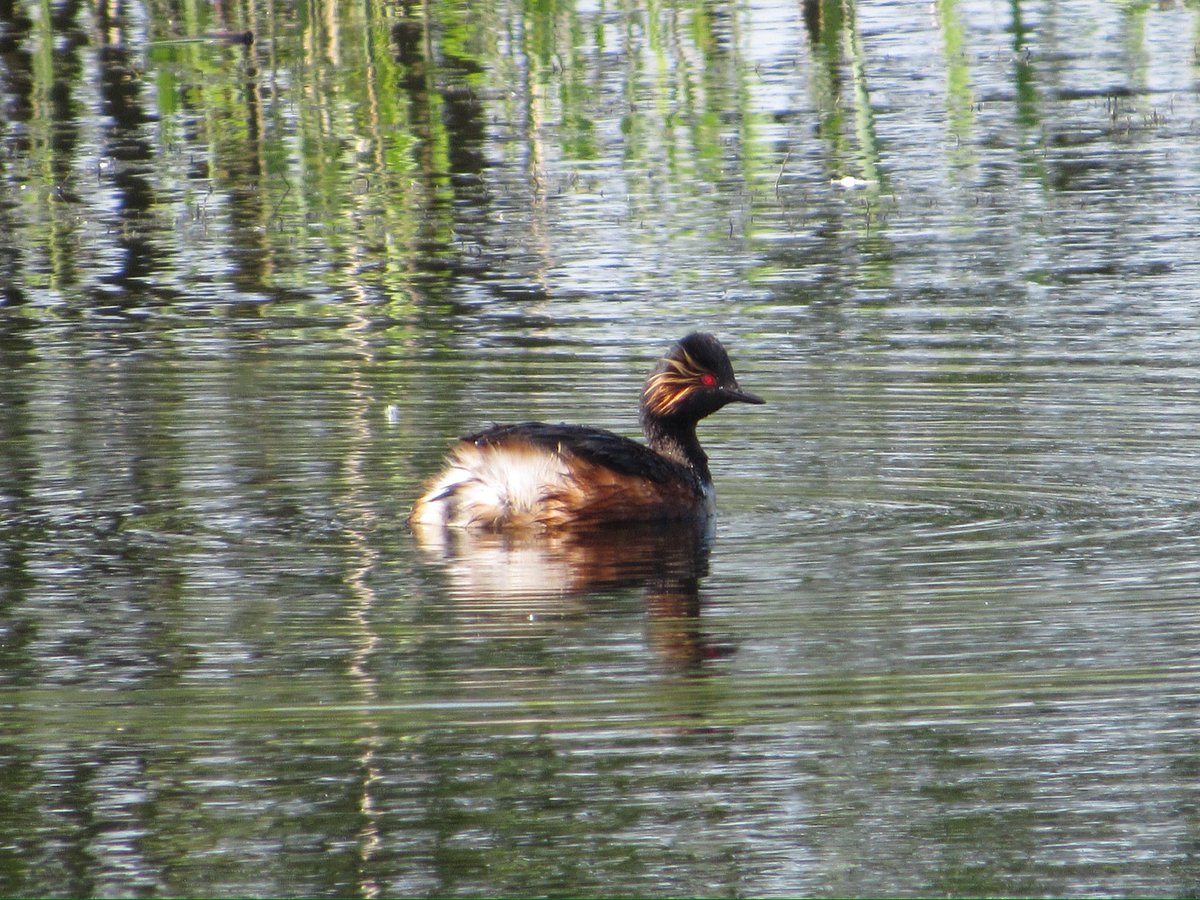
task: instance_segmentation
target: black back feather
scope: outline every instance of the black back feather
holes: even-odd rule
[[[693,482],[696,478],[688,468],[666,458],[643,444],[602,429],[578,425],[527,422],[513,425],[495,426],[461,438],[478,446],[500,445],[512,441],[523,442],[551,453],[571,454],[586,462],[602,466],[624,475],[644,478],[657,483],[664,483],[682,478]]]

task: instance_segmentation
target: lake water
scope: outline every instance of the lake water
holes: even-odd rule
[[[1196,895],[1200,887],[1200,12],[1195,3],[1017,2],[472,2],[9,3],[0,14],[0,895],[643,895]],[[605,539],[498,537],[418,541],[403,519],[452,438],[497,420],[568,420],[636,435],[640,381],[672,340],[697,327],[721,335],[743,384],[768,405],[727,409],[702,424],[720,506],[713,533],[631,529]]]

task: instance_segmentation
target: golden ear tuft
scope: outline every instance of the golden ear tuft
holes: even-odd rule
[[[673,413],[706,372],[684,348],[677,348],[678,357],[673,356],[665,357],[662,361],[664,368],[652,374],[648,380],[644,393],[647,409],[654,415],[665,416]]]

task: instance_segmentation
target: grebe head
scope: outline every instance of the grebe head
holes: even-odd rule
[[[731,402],[762,404],[765,400],[739,388],[727,353],[721,343],[711,334],[696,332],[679,340],[658,363],[644,385],[641,400],[641,415],[644,426],[653,421],[674,420],[692,425]]]

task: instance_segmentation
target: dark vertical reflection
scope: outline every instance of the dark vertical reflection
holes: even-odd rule
[[[54,8],[51,21],[57,51],[54,55],[52,82],[49,89],[50,117],[49,149],[53,186],[53,205],[63,213],[55,218],[48,248],[57,283],[64,286],[76,284],[80,277],[78,258],[79,252],[78,215],[74,214],[82,199],[75,168],[91,148],[82,145],[81,130],[82,108],[75,95],[82,80],[84,69],[82,53],[88,42],[87,32],[77,19],[85,13],[80,3],[66,2]]]
[[[1011,0],[1011,26],[1014,67],[1014,80],[1017,98],[1017,122],[1027,128],[1036,126],[1039,119],[1035,77],[1036,73],[1031,58],[1028,40],[1030,29],[1024,22],[1020,0]]]
[[[35,349],[23,332],[11,328],[11,321],[0,321],[0,372],[4,372],[4,387],[0,392],[0,688],[36,683],[36,654],[37,624],[28,607],[28,597],[34,582],[30,567],[36,565],[46,534],[31,509],[37,467],[34,446],[36,428],[30,420],[30,371]],[[0,895],[40,894],[48,889],[42,880],[45,852],[34,837],[38,832],[36,794],[43,789],[43,773],[38,770],[36,753],[6,740],[0,746],[0,844],[8,849],[0,854]]]
[[[0,175],[7,169],[6,160],[24,157],[30,150],[27,130],[13,128],[14,124],[27,122],[31,118],[33,82],[32,57],[26,45],[33,22],[16,6],[16,0],[0,0],[0,136],[2,140],[0,156]],[[14,306],[26,303],[27,297],[21,285],[21,254],[15,242],[2,242],[0,246],[0,306]],[[6,194],[0,194],[0,227],[6,235],[20,233],[11,217],[17,202]]]
[[[271,226],[269,209],[270,193],[264,170],[263,100],[261,94],[260,75],[252,43],[245,43],[242,50],[244,66],[239,105],[235,109],[242,115],[245,140],[223,147],[221,166],[229,183],[230,221],[232,228],[232,255],[235,262],[232,281],[240,290],[261,291],[266,287],[267,274],[272,266],[271,250],[267,232]],[[279,190],[284,193],[292,189],[286,181]]]
[[[802,0],[802,10],[804,22],[811,42],[815,44],[820,40],[822,16],[822,0]]]
[[[853,64],[853,60],[846,60],[844,52],[852,22],[842,0],[821,0],[816,10],[808,3],[805,8],[805,22],[810,31],[811,49],[813,56],[813,73],[810,87],[813,102],[818,112],[817,132],[826,148],[831,177],[840,177],[856,154],[850,137],[856,105],[848,67]]]
[[[47,854],[40,852],[37,841],[37,808],[34,799],[43,788],[43,774],[39,769],[35,752],[16,743],[0,742],[0,821],[5,824],[6,852],[0,853],[0,891],[5,896],[38,895],[51,893],[45,879]]]
[[[484,167],[483,145],[486,135],[484,124],[484,105],[471,84],[472,76],[483,71],[482,63],[463,54],[445,53],[443,62],[446,77],[440,93],[443,106],[443,122],[446,132],[454,229],[464,239],[466,248],[486,246],[489,229],[488,203],[489,193],[483,177]],[[474,269],[481,267],[482,255],[478,253],[474,260],[468,254],[460,261],[463,266]]]
[[[107,118],[103,163],[109,167],[109,177],[117,196],[115,240],[122,253],[120,267],[102,280],[120,289],[133,289],[133,295],[115,298],[119,307],[142,303],[141,290],[161,265],[149,237],[149,217],[155,198],[149,177],[154,151],[143,134],[143,128],[152,119],[143,108],[141,76],[125,34],[130,27],[125,18],[125,7],[119,0],[108,0],[97,8],[97,33],[101,42],[97,55],[100,74],[99,93],[103,112]]]
[[[50,91],[52,124],[51,145],[54,152],[53,163],[54,177],[59,200],[77,202],[76,186],[71,178],[73,162],[80,142],[79,127],[80,108],[73,93],[84,72],[80,51],[87,43],[87,34],[77,21],[82,11],[81,3],[71,1],[54,6],[51,21],[57,44],[54,59],[53,82]]]
[[[0,88],[3,92],[3,115],[0,119],[0,123],[28,122],[32,114],[32,96],[33,84],[32,57],[26,44],[29,38],[33,23],[16,4],[15,0],[0,0]],[[10,150],[28,149],[28,140],[15,144]]]
[[[484,179],[485,106],[472,83],[485,70],[482,62],[462,49],[471,44],[465,38],[473,26],[469,6],[454,4],[421,7],[412,1],[402,3],[399,21],[392,28],[393,53],[400,66],[399,90],[407,99],[411,129],[418,142],[415,151],[425,210],[418,232],[416,262],[421,268],[450,273],[479,272],[485,259],[477,250],[485,241],[486,209],[490,200]]]
[[[440,269],[445,267],[448,230],[441,225],[442,216],[439,210],[439,196],[444,182],[436,172],[436,132],[433,113],[431,48],[429,17],[416,0],[406,0],[400,4],[400,18],[391,31],[395,57],[400,69],[399,90],[407,100],[410,129],[417,141],[414,152],[424,214],[420,217],[412,259],[425,268]]]
[[[444,105],[443,119],[448,133],[448,152],[452,176],[482,175],[484,165],[483,143],[486,135],[484,124],[484,105],[470,85],[471,76],[483,73],[482,63],[465,55],[446,53],[445,65],[450,75],[441,93]],[[465,196],[461,191],[456,191],[461,198],[477,201],[481,199],[476,191]],[[469,179],[461,178],[454,183],[461,185],[473,183]]]
[[[29,571],[31,555],[36,553],[40,529],[31,512],[32,485],[37,469],[33,440],[36,429],[30,421],[30,369],[34,355],[34,346],[23,332],[6,326],[0,329],[0,371],[4,372],[4,388],[0,393],[0,685],[28,679],[35,667],[27,649],[35,636],[36,625],[23,608],[33,579]]]
[[[814,54],[820,66],[818,96],[823,102],[819,105],[823,112],[820,125],[823,131],[840,122],[840,118],[831,122],[828,118],[838,112],[841,93],[841,60],[840,43],[843,26],[842,0],[802,0],[804,19]]]

